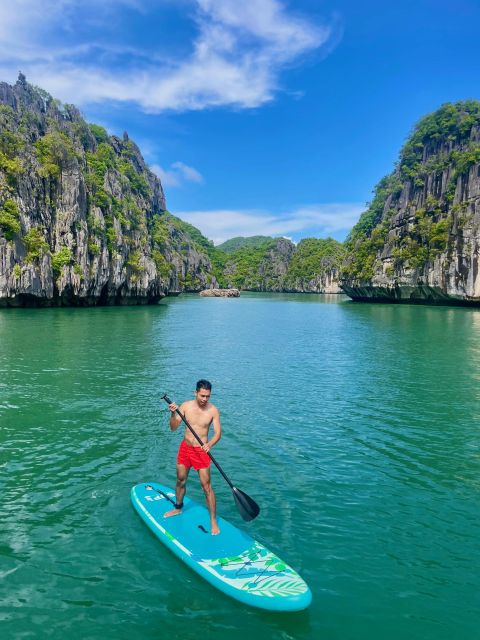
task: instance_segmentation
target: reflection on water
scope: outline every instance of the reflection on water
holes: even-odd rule
[[[268,300],[272,302],[295,302],[305,304],[310,303],[337,304],[343,302],[349,302],[350,298],[344,294],[312,294],[290,293],[267,293],[257,294],[259,293],[245,291],[241,293],[241,298],[256,300],[261,296],[264,301]]]

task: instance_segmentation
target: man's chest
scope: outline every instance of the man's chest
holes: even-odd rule
[[[186,412],[186,416],[190,421],[198,426],[205,427],[205,428],[209,426],[212,420],[211,412],[201,411],[194,409],[189,408]]]

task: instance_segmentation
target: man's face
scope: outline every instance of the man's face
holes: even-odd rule
[[[211,392],[210,390],[202,389],[196,391],[196,399],[199,405],[201,406],[205,406],[208,402],[210,398]]]

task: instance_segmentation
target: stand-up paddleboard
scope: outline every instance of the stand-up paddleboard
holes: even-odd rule
[[[226,594],[246,604],[264,609],[278,611],[298,611],[308,607],[312,597],[309,587],[298,574],[264,546],[222,518],[217,518],[221,533],[214,536],[210,534],[210,519],[208,509],[185,496],[183,512],[179,515],[164,519],[164,513],[173,507],[165,495],[175,502],[175,492],[159,483],[145,483],[134,486],[131,491],[131,500],[139,515],[161,541],[186,564],[214,586]]]

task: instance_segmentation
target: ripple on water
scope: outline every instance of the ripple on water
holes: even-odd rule
[[[321,302],[323,297],[245,295],[233,302],[184,297],[147,309],[47,310],[3,313],[0,328],[0,463],[2,488],[0,544],[0,617],[7,637],[39,637],[51,627],[59,637],[152,640],[160,637],[273,638],[362,640],[374,636],[401,639],[474,637],[477,629],[478,591],[480,455],[478,390],[480,329],[477,312]],[[243,523],[234,506],[230,489],[215,470],[212,475],[221,514],[278,553],[304,576],[315,594],[310,610],[296,616],[280,616],[245,608],[209,587],[159,544],[129,507],[129,487],[147,478],[173,484],[176,451],[181,434],[168,432],[168,411],[159,396],[166,391],[179,401],[192,396],[192,387],[199,376],[212,379],[215,403],[221,408],[224,435],[214,453],[229,477],[261,505],[261,516],[250,524]],[[204,500],[194,473],[187,489],[192,498]],[[29,355],[19,357],[19,343]]]

